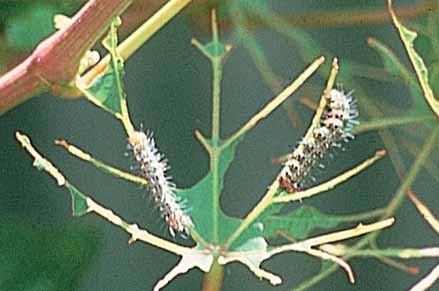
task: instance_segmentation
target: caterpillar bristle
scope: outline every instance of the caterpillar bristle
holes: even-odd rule
[[[176,196],[175,192],[176,186],[171,180],[172,178],[165,173],[169,170],[168,160],[158,151],[152,132],[135,131],[128,139],[128,148],[131,152],[136,164],[137,169],[147,182],[147,188],[151,199],[155,204],[156,208],[160,211],[163,218],[168,226],[169,232],[173,237],[177,233],[189,235],[189,228],[193,226],[192,220],[188,214],[186,209],[180,198]]]
[[[333,148],[339,148],[343,149],[342,143],[354,138],[354,136],[351,132],[354,126],[358,124],[358,112],[355,99],[352,94],[353,90],[346,94],[340,89],[332,89],[328,95],[325,109],[320,120],[320,126],[314,128],[310,137],[304,138],[289,156],[280,175],[280,185],[283,190],[290,193],[299,191],[305,180],[309,178],[313,179],[309,174],[315,165],[322,166],[317,161],[322,158]]]

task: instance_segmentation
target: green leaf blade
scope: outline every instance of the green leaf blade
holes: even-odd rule
[[[213,193],[213,174],[210,170],[207,175],[192,187],[187,189],[178,190],[177,195],[190,206],[189,213],[194,222],[196,231],[208,242],[212,242],[214,237],[213,230],[212,208],[214,196]],[[217,188],[220,192],[223,188],[224,176],[234,158],[237,146],[242,139],[242,136],[219,151],[218,166],[218,176],[219,176]],[[219,208],[218,224],[219,244],[224,243],[227,239],[239,226],[242,220],[240,219],[228,216]],[[247,229],[235,242],[232,247],[236,247],[242,244],[252,237],[262,236],[261,226],[257,223]]]
[[[263,220],[264,222],[264,237],[269,238],[275,236],[279,231],[283,231],[287,235],[292,237],[295,239],[306,239],[311,233],[311,232],[317,229],[331,229],[339,225],[342,221],[342,219],[338,217],[324,214],[315,208],[307,205],[303,205],[287,215],[281,216],[269,216]]]
[[[96,79],[93,83],[89,88],[85,90],[87,99],[89,100],[98,106],[111,113],[114,115],[121,114],[120,96],[118,93],[116,82],[117,75],[121,76],[123,73],[123,65],[120,61],[116,72],[112,65],[108,69],[103,75]]]
[[[73,216],[81,216],[87,213],[88,207],[87,201],[87,197],[84,195],[78,190],[72,186],[70,185],[68,188],[71,195],[72,203],[72,212]]]
[[[117,28],[121,23],[120,19],[116,18],[111,25],[109,33],[102,42],[104,46],[110,53],[110,60],[108,68],[102,75],[95,79],[91,86],[82,90],[88,100],[119,118],[120,118],[122,108],[121,103],[126,96],[124,90],[123,81],[122,79],[124,75],[124,62],[117,50],[118,39],[117,34]]]

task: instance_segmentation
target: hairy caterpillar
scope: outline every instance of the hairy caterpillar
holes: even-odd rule
[[[193,222],[182,205],[181,201],[175,194],[175,184],[171,182],[171,177],[166,174],[169,167],[167,161],[164,157],[158,150],[151,132],[136,131],[129,138],[128,148],[133,154],[139,170],[142,175],[148,182],[147,187],[151,200],[153,200],[169,228],[170,235],[175,236],[176,232],[184,234],[188,234],[188,228],[193,226]]]
[[[357,122],[358,112],[351,92],[345,94],[342,90],[332,89],[327,97],[326,106],[320,120],[320,125],[312,129],[312,135],[303,139],[300,143],[290,155],[285,163],[280,175],[280,186],[286,191],[290,193],[295,192],[301,189],[303,182],[308,176],[313,167],[317,162],[321,158],[333,147],[340,147],[340,141],[346,141],[354,136],[351,133],[352,128]]]

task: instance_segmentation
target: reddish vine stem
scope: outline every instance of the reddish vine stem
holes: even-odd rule
[[[10,109],[32,97],[32,96],[48,89],[47,84],[44,84],[38,76],[30,72],[31,68],[32,58],[30,57],[5,74],[0,77],[0,114],[4,113]]]
[[[0,114],[5,112],[39,93],[50,90],[55,94],[67,97],[80,94],[73,86],[69,86],[74,80],[77,73],[80,61],[86,51],[90,49],[108,28],[113,18],[120,14],[131,4],[132,0],[90,0],[73,18],[71,24],[52,35],[40,43],[30,56],[20,64],[0,78]]]

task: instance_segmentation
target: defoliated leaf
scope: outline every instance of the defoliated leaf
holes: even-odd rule
[[[261,279],[265,279],[269,281],[272,285],[277,285],[281,283],[282,279],[278,276],[263,269],[260,267],[261,263],[272,256],[267,250],[268,245],[266,241],[261,237],[256,237],[249,240],[242,245],[235,249],[235,253],[231,257],[230,254],[226,254],[226,256],[220,256],[218,260],[219,264],[227,264],[235,261],[240,262],[248,267],[255,275]]]
[[[52,17],[57,11],[56,5],[51,4],[35,3],[31,5],[24,5],[19,3],[18,6],[22,6],[20,12],[14,17],[8,17],[5,29],[5,34],[7,38],[8,45],[16,49],[28,50],[36,46],[37,43],[55,31],[52,24]],[[3,10],[3,5],[7,5],[2,3],[2,7],[1,10]]]
[[[120,117],[121,111],[121,103],[125,96],[123,83],[124,67],[123,60],[117,52],[117,28],[120,24],[120,19],[118,18],[111,24],[109,33],[102,42],[104,46],[110,53],[111,58],[107,69],[104,74],[100,76],[94,81],[90,87],[81,89],[89,100],[98,106],[108,111],[117,117]],[[80,83],[79,86],[81,88]]]
[[[207,242],[212,242],[214,237],[213,231],[214,227],[213,211],[213,207],[218,207],[218,244],[224,243],[227,239],[239,226],[242,220],[225,215],[220,206],[219,201],[214,201],[213,176],[211,170],[207,175],[192,187],[187,189],[180,190],[176,193],[185,201],[186,201],[190,211],[190,215],[194,222],[197,231]],[[217,186],[220,193],[223,187],[224,176],[234,157],[237,144],[242,139],[237,139],[235,142],[230,144],[220,152],[218,159],[218,175]],[[239,246],[253,237],[257,237],[262,235],[262,228],[259,223],[255,223],[242,233],[240,237],[232,244],[231,249]]]
[[[280,230],[286,234],[296,239],[303,239],[308,237],[313,230],[318,229],[330,229],[335,227],[343,221],[339,217],[327,215],[310,206],[303,205],[289,214],[284,216],[269,216],[264,221],[264,237],[268,238],[274,236]]]
[[[416,51],[414,47],[414,42],[417,36],[416,32],[410,30],[400,23],[396,15],[393,10],[391,3],[391,0],[389,0],[389,9],[393,22],[399,33],[401,39],[405,47],[410,60],[414,68],[420,85],[424,94],[425,99],[433,112],[439,117],[439,100],[435,97],[433,92],[429,84],[428,70],[422,58]]]
[[[156,284],[153,289],[153,291],[159,291],[175,278],[177,276],[183,274],[196,267],[206,273],[210,271],[212,264],[214,259],[212,254],[206,253],[196,253],[192,253],[184,254],[181,259],[179,263],[160,280]],[[194,249],[201,249],[197,245]]]
[[[123,66],[122,62],[118,62],[117,73],[112,66],[109,66],[108,70],[101,76],[96,79],[90,87],[86,89],[87,93],[85,97],[98,106],[108,111],[113,114],[120,114],[121,112],[120,96],[116,85],[116,81],[117,75],[122,76],[123,74]]]
[[[116,48],[118,43],[117,29],[121,24],[121,20],[118,16],[112,23],[110,27],[110,30],[106,37],[103,39],[102,43],[107,50],[112,54],[118,56]]]
[[[194,224],[195,231],[207,243],[219,246],[225,243],[228,251],[235,251],[250,241],[257,240],[264,240],[263,232],[264,226],[264,219],[275,213],[279,212],[282,205],[274,205],[270,206],[264,211],[259,211],[262,207],[255,212],[250,217],[252,223],[243,225],[243,220],[227,216],[220,207],[220,197],[223,187],[224,176],[231,163],[234,158],[236,147],[250,129],[258,122],[280,104],[279,100],[284,100],[283,93],[277,97],[277,100],[273,100],[268,104],[247,123],[227,140],[223,141],[219,140],[218,127],[220,126],[213,119],[213,139],[208,140],[200,135],[198,137],[210,156],[210,169],[206,176],[190,188],[177,191],[177,195],[184,201]],[[214,71],[214,84],[218,84],[221,79],[221,58],[224,54],[220,55],[222,44],[218,41],[215,27],[213,41],[206,47],[196,43],[205,56],[212,60]],[[307,75],[314,66],[318,67],[323,58],[320,58],[313,63],[313,67],[308,68],[299,78]],[[217,105],[219,102],[212,102]],[[294,88],[290,86],[288,90]],[[214,135],[216,131],[217,136]]]

